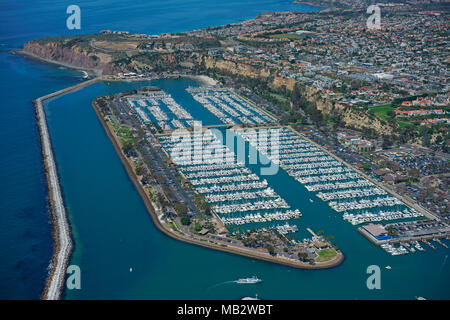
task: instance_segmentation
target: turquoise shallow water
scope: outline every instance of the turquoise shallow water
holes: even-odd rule
[[[306,235],[305,227],[323,231],[336,237],[335,242],[344,252],[346,259],[342,265],[334,269],[317,271],[299,270],[219,252],[182,243],[165,236],[155,228],[144,206],[90,105],[95,96],[130,89],[138,84],[115,83],[110,85],[98,84],[51,101],[46,108],[64,193],[74,231],[76,247],[71,263],[80,265],[82,272],[82,290],[66,290],[66,299],[112,298],[183,298],[234,299],[257,293],[261,297],[267,299],[308,299],[321,298],[344,299],[412,299],[416,296],[424,296],[428,298],[449,298],[448,288],[450,269],[446,257],[448,250],[438,246],[439,250],[393,257],[371,244],[323,202],[316,198],[283,171],[273,176],[264,176],[279,194],[294,208],[299,208],[304,216],[296,222],[301,230],[299,236]],[[199,108],[183,95],[183,88],[193,82],[183,79],[178,81],[164,80],[156,82],[191,113],[196,110],[198,116],[209,116],[208,111]],[[381,291],[371,291],[366,288],[366,268],[374,263],[382,268]],[[253,286],[238,285],[229,281],[254,274],[263,279],[263,283]],[[259,166],[253,166],[255,173],[259,174]],[[393,266],[391,271],[383,268],[387,265]],[[309,203],[309,198],[314,198],[314,203]]]
[[[298,270],[181,243],[165,236],[155,228],[140,198],[96,117],[90,103],[98,95],[126,90],[138,84],[113,83],[109,85],[98,84],[48,102],[46,109],[63,191],[75,241],[75,249],[71,263],[80,265],[82,272],[82,290],[64,292],[67,299],[112,298],[177,298],[181,299],[210,298],[234,299],[257,293],[264,299],[331,298],[344,299],[413,298],[418,295],[428,298],[449,298],[450,268],[447,260],[448,250],[438,246],[438,250],[393,258],[368,242],[326,205],[318,200],[311,204],[306,190],[283,172],[268,179],[278,193],[293,207],[297,207],[304,213],[297,225],[334,234],[336,242],[346,255],[345,263],[335,269],[320,271]],[[65,1],[42,2],[30,1],[25,3],[0,2],[0,69],[5,77],[1,78],[0,132],[1,136],[0,177],[0,298],[38,298],[43,287],[52,250],[51,236],[46,199],[47,192],[42,168],[39,142],[31,102],[33,98],[79,82],[79,73],[39,63],[8,53],[8,49],[20,46],[27,40],[48,35],[72,34],[65,27]],[[254,16],[261,11],[296,9],[289,1],[270,0],[241,2],[182,1],[173,0],[164,2],[133,2],[132,6],[126,1],[82,1],[82,34],[108,28],[151,33],[175,31],[233,22]],[[176,101],[189,107],[193,116],[202,118],[205,124],[217,123],[215,117],[198,107],[184,90],[185,85],[194,84],[189,80],[156,82],[172,95]],[[366,287],[366,267],[371,264],[392,265],[392,271],[382,269],[382,291],[369,291]],[[254,274],[263,279],[264,283],[254,286],[237,285],[229,281]]]

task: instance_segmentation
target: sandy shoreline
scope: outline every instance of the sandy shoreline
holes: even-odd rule
[[[204,86],[213,86],[217,84],[217,81],[208,76],[204,75],[181,75],[179,76],[184,77],[192,79],[197,81]]]

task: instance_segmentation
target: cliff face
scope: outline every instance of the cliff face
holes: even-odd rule
[[[232,61],[217,59],[210,57],[205,57],[204,61],[206,69],[217,69],[233,74],[235,74],[251,78],[266,78],[270,76],[270,70],[266,69],[258,69],[246,64],[238,63]]]
[[[341,119],[349,128],[353,128],[358,130],[369,129],[375,130],[378,135],[391,135],[394,129],[388,125],[384,125],[376,118],[372,117],[363,111],[357,110],[343,104],[335,103],[320,97],[320,92],[314,87],[309,86],[305,88],[305,96],[308,101],[312,103],[325,115],[339,115]],[[276,89],[284,86],[291,91],[294,89],[296,82],[294,79],[286,78],[271,73],[269,69],[258,69],[246,64],[223,60],[210,57],[206,57],[204,61],[206,68],[216,69],[224,71],[228,73],[239,75],[252,78],[271,78],[270,86]]]
[[[100,73],[107,74],[118,73],[116,72],[127,71],[115,66],[111,63],[113,59],[112,56],[106,53],[96,52],[94,53],[75,45],[68,47],[59,42],[55,42],[39,43],[35,41],[31,41],[24,44],[24,51],[32,54],[40,58],[66,64],[71,66],[89,69],[94,69]]]
[[[357,129],[357,130],[370,129],[374,130],[378,135],[391,135],[393,132],[393,128],[387,125],[383,125],[380,120],[367,114],[367,113],[361,110],[356,110],[346,105],[339,103],[334,103],[331,101],[320,97],[320,92],[314,87],[307,87],[305,91],[307,100],[315,104],[316,108],[321,111],[325,115],[338,115],[341,117],[341,121],[345,123],[347,127]]]
[[[110,54],[103,52],[89,50],[75,44],[67,47],[62,41],[51,41],[45,42],[31,41],[24,44],[24,51],[44,59],[65,64],[76,67],[91,69],[95,70],[100,74],[114,74],[120,72],[137,71],[152,67],[158,64],[162,66],[177,63],[175,55],[169,54],[160,56],[155,60],[142,62],[132,59],[128,60],[128,65],[117,66],[114,62],[114,57]],[[339,115],[342,121],[349,127],[357,129],[373,129],[377,133],[381,135],[391,135],[393,130],[390,126],[381,124],[379,120],[370,116],[362,111],[352,109],[352,108],[342,104],[332,102],[321,97],[317,89],[313,87],[305,87],[305,93],[306,99],[312,103],[325,115]],[[267,68],[257,68],[247,64],[224,60],[206,56],[202,57],[200,56],[189,60],[198,65],[203,61],[205,68],[210,69],[217,69],[232,74],[253,78],[270,79],[269,86],[275,89],[283,87],[291,91],[295,88],[296,81],[293,79],[281,77]]]
[[[285,86],[289,90],[293,91],[295,84],[295,80],[287,78],[280,77],[272,73],[269,69],[265,68],[256,68],[250,65],[221,59],[219,60],[211,57],[207,57],[204,59],[205,67],[208,69],[216,69],[224,71],[229,73],[251,78],[267,78],[272,77],[273,79],[269,85],[276,89]]]

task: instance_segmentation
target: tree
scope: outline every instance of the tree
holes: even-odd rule
[[[388,148],[392,146],[392,142],[389,137],[385,137],[387,136],[383,137],[383,139],[382,148],[384,149]]]
[[[305,98],[302,94],[300,86],[297,83],[294,87],[293,92],[292,90],[291,100],[293,104],[294,110],[299,107],[301,108],[305,108],[307,104],[307,100]]]
[[[275,254],[275,250],[273,246],[269,245],[268,247],[267,245],[267,249],[269,253],[269,254],[273,255]]]
[[[126,140],[123,144],[122,149],[125,155],[130,156],[132,154],[133,150],[133,144],[131,140]]]
[[[189,217],[187,216],[182,216],[180,219],[181,224],[184,225],[190,225],[191,222]]]
[[[138,176],[142,176],[145,172],[145,168],[142,166],[138,166],[136,169],[136,173]]]
[[[317,122],[317,123],[322,121],[323,119],[323,117],[322,112],[315,107],[311,105],[309,105],[308,107],[307,105],[306,111],[310,116],[310,117],[313,122]]]
[[[396,115],[394,111],[395,110],[388,110],[386,113],[387,116],[391,118],[395,118],[395,114]]]
[[[412,168],[411,170],[410,168],[409,175],[414,178],[418,178],[420,173],[420,171],[416,168]]]
[[[396,235],[396,233],[393,228],[393,226],[389,226],[385,229],[388,231],[388,235],[392,237]]]
[[[307,260],[308,256],[306,252],[301,251],[297,253],[299,259],[303,261]]]
[[[180,203],[178,203],[175,205],[175,209],[178,214],[182,215],[187,213],[187,208],[186,204]]]

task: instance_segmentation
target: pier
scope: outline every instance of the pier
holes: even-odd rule
[[[430,243],[426,240],[424,239],[421,241],[426,244],[433,249],[436,250],[436,247],[435,247]]]
[[[368,232],[362,227],[356,229],[372,243],[378,246],[388,243],[404,245],[404,243],[420,241],[426,244],[432,248],[437,249],[427,240],[433,240],[439,243],[446,248],[449,248],[446,244],[438,239],[448,239],[448,234],[436,234],[428,235],[413,237],[405,237],[397,238],[382,240],[377,239]]]
[[[433,239],[433,240],[440,244],[444,247],[448,249],[448,246],[444,243],[438,239],[437,238]]]

